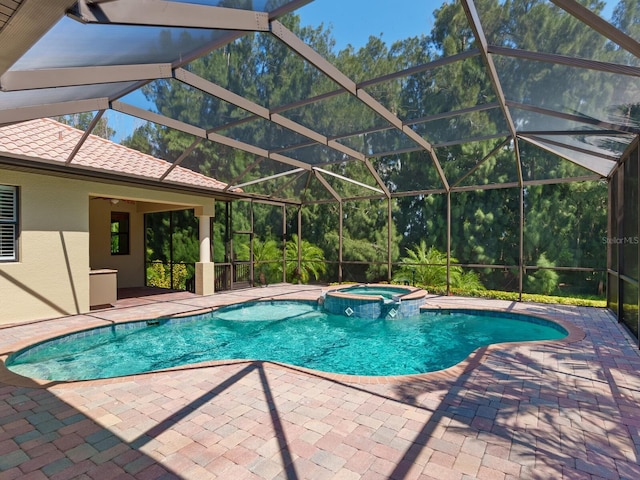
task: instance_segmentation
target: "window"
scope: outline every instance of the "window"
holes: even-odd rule
[[[17,202],[18,191],[17,187],[0,185],[0,261],[17,261],[17,255],[18,221]]]
[[[111,255],[129,255],[129,212],[111,212]]]

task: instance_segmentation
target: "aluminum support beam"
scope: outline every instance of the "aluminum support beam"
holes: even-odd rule
[[[205,138],[216,143],[218,143],[259,156],[269,158],[290,165],[307,170],[311,170],[311,166],[307,164],[280,154],[270,153],[268,150],[214,133],[207,133],[204,129],[146,110],[118,101],[111,102],[111,109],[124,113],[155,123],[159,124],[199,137]]]
[[[629,126],[615,124],[590,117],[552,110],[527,104],[524,104],[512,101],[507,101],[507,106],[537,113],[563,119],[596,126],[601,128],[615,130],[623,133],[627,133],[635,135],[640,135],[640,128],[636,128]]]
[[[500,104],[497,102],[491,102],[489,103],[481,104],[461,109],[444,112],[437,114],[406,120],[404,124],[411,126],[429,122],[458,116],[470,113],[500,108]]]
[[[276,197],[284,190],[293,184],[305,175],[309,176],[310,172],[302,170],[301,169],[301,173],[299,173],[275,190],[271,192],[270,196],[275,198]]]
[[[96,126],[98,122],[103,115],[106,110],[100,110],[94,116],[90,123],[88,127],[82,135],[80,139],[74,147],[68,157],[65,163],[67,166],[71,163],[76,155]]]
[[[81,22],[88,23],[172,27],[251,31],[269,31],[268,13],[240,9],[218,7],[160,0],[117,0],[96,3],[89,0],[80,0],[75,9],[69,12],[69,16]]]
[[[592,163],[594,162],[581,161],[577,159],[570,158],[565,154],[555,150],[544,144],[531,138],[522,137],[522,139],[527,142],[564,159],[579,166],[598,174],[603,177],[607,177],[615,167],[616,162],[603,159],[599,160],[597,165]]]
[[[207,80],[183,69],[177,69],[174,75],[176,79],[199,90],[252,113],[257,116],[270,121],[284,128],[286,128],[315,142],[328,146],[354,158],[364,160],[364,155],[359,152],[337,142],[331,140],[327,137],[315,131],[289,119],[249,100]]]
[[[147,110],[119,101],[115,101],[110,103],[112,109],[135,117],[172,128],[192,135],[198,137],[206,138],[206,130],[166,116]]]
[[[357,95],[356,83],[349,78],[333,65],[305,43],[278,21],[271,21],[271,33],[278,38],[290,48],[321,71],[331,79],[343,88],[354,95]]]
[[[631,37],[625,34],[606,21],[577,2],[572,0],[551,0],[552,3],[561,8],[610,40],[619,45],[640,59],[640,43]]]
[[[338,264],[338,283],[342,283],[343,277],[343,204],[341,200],[339,203],[339,241]]]
[[[371,162],[366,158],[364,162],[367,168],[376,181],[380,188],[388,199],[391,195],[389,190],[385,184],[377,171],[373,166]]]
[[[391,80],[418,74],[427,71],[435,69],[471,58],[479,56],[480,52],[474,49],[469,50],[452,55],[443,57],[430,62],[418,65],[396,72],[385,75],[369,80],[358,83],[358,88],[363,88],[375,85],[381,83],[385,83]]]
[[[342,199],[340,195],[336,192],[323,176],[316,170],[313,170],[313,173],[318,180],[329,192],[334,199],[339,202],[342,203]]]
[[[488,50],[489,53],[508,57],[568,66],[615,74],[640,77],[640,68],[632,66],[592,60],[581,58],[562,55],[508,48],[499,46],[489,45]]]
[[[518,286],[519,297],[519,301],[522,301],[523,286],[525,270],[524,263],[525,265],[524,250],[524,225],[525,221],[524,214],[524,194],[525,188],[522,184],[519,189],[519,255],[518,276],[519,288]]]
[[[4,74],[15,63],[48,31],[64,16],[65,12],[75,4],[77,0],[23,0],[0,30],[0,75]]]
[[[446,142],[441,142],[431,145],[434,149],[470,143],[503,138],[508,137],[511,139],[509,132],[504,132],[502,133],[494,134],[478,137],[473,137],[462,140],[457,140]],[[395,155],[403,153],[410,153],[418,151],[424,151],[424,148],[417,146],[415,147],[406,148],[375,153],[368,156],[369,159],[383,157],[389,155]],[[572,132],[572,134],[590,134],[594,131],[586,131],[584,132]]]
[[[43,104],[4,110],[0,110],[0,126],[7,124],[12,124],[45,117],[52,117],[91,111],[105,110],[109,108],[109,102],[108,98],[96,98],[92,99],[80,100],[48,104]]]
[[[519,137],[530,136],[628,136],[633,134],[631,134],[614,130],[606,129],[597,130],[593,129],[583,130],[519,130]]]
[[[516,181],[512,182],[497,184],[479,185],[461,186],[451,187],[451,192],[457,192],[480,191],[491,190],[509,188],[515,188],[520,186],[520,183]]]
[[[165,179],[171,172],[175,167],[179,166],[186,157],[191,154],[196,147],[202,142],[203,138],[197,136],[190,146],[177,158],[167,170],[163,173],[159,179],[162,183]],[[228,185],[224,188],[227,189]]]
[[[329,175],[342,180],[359,186],[382,194],[386,193],[384,191],[377,188],[355,180],[349,178],[317,167],[312,167],[312,170],[324,173],[324,174]]]
[[[509,143],[511,142],[511,139],[509,138],[499,144],[495,147],[486,155],[470,170],[451,186],[456,188],[460,183],[471,175],[492,156]]]
[[[448,190],[446,194],[446,208],[447,206],[446,215],[446,291],[448,295],[450,292],[450,283],[451,277],[450,273],[451,263],[451,190]]]
[[[548,185],[552,185],[568,183],[588,181],[598,181],[603,179],[601,175],[594,174],[592,175],[587,175],[576,177],[561,178],[557,179],[553,179],[532,180],[524,182],[524,186]]]
[[[444,142],[440,142],[436,144],[434,144],[434,148],[450,147],[450,146],[466,144],[468,143],[484,141],[488,140],[501,139],[508,136],[510,140],[511,138],[510,133],[506,132],[499,133],[475,137],[466,138],[462,140],[456,140]]]
[[[617,156],[602,153],[599,151],[594,151],[590,149],[568,144],[554,140],[539,137],[535,135],[519,135],[523,140],[528,139],[538,142],[542,143],[546,143],[550,145],[556,146],[577,152],[601,158],[608,161],[617,162],[618,158]]]
[[[299,284],[301,283],[300,279],[302,254],[302,245],[301,247],[302,239],[302,216],[301,212],[302,208],[298,206],[297,215],[297,231],[298,229],[297,236],[297,270],[298,274],[297,282]]]
[[[300,172],[304,172],[305,170],[301,168],[297,168],[289,171],[283,172],[265,177],[261,177],[261,178],[250,181],[240,184],[235,185],[230,188],[235,189],[242,188],[247,186],[256,184],[271,180],[285,176],[292,175]]]
[[[250,171],[258,165],[264,160],[264,157],[258,157],[255,161],[248,165],[242,172],[232,179],[229,183],[224,189],[224,191],[226,191],[232,187],[230,186],[235,184],[240,180]]]
[[[387,232],[388,236],[387,241],[387,266],[388,270],[387,279],[390,284],[392,277],[392,256],[391,247],[392,225],[392,200],[388,195],[387,199],[388,207],[388,228]]]
[[[237,106],[258,116],[265,119],[269,119],[270,113],[269,109],[247,99],[199,76],[182,68],[177,68],[174,73],[174,77],[178,80],[207,94],[223,100],[233,105]]]
[[[118,65],[44,69],[20,71],[9,71],[0,77],[0,91],[19,91],[59,87],[136,81],[141,80],[153,80],[159,78],[170,78],[172,74],[171,64],[150,64],[146,65]]]
[[[267,157],[272,160],[277,161],[282,163],[300,168],[304,170],[311,171],[311,165],[292,158],[287,157],[278,153],[268,152]]]
[[[282,238],[281,236],[282,243],[282,282],[286,284],[286,246],[287,236],[286,205],[282,205]]]
[[[488,52],[488,44],[478,13],[472,0],[462,0],[462,5],[477,43],[480,45],[480,51],[496,94],[507,125],[514,141],[514,145],[518,178],[520,185],[522,185],[523,181],[522,165],[517,142],[517,133],[515,125],[507,105],[506,99],[495,65],[491,56]]]

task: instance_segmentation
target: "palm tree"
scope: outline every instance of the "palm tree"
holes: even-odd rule
[[[286,242],[286,274],[287,281],[307,284],[312,276],[317,281],[322,274],[326,273],[327,267],[324,256],[323,250],[319,247],[303,239],[300,243],[301,245],[301,258],[300,269],[298,269],[298,237],[294,234],[289,241]]]
[[[253,259],[259,283],[267,284],[274,283],[281,281],[282,275],[282,261],[282,251],[278,246],[277,240],[269,239],[262,241],[257,238],[253,238]],[[239,245],[238,250],[238,258],[249,261],[249,243]]]
[[[419,245],[414,245],[414,248],[406,248],[407,255],[400,260],[400,268],[394,276],[395,280],[411,278],[418,283],[429,286],[446,286],[446,255],[432,246],[427,248],[426,243],[423,239]]]
[[[414,245],[414,248],[406,248],[407,255],[400,260],[400,267],[398,271],[394,276],[394,280],[405,280],[411,277],[416,283],[430,287],[445,287],[447,284],[447,260],[446,253],[440,251],[433,246],[427,248],[426,243],[423,239],[419,245]],[[450,266],[450,286],[454,288],[458,288],[466,290],[476,290],[484,288],[476,273],[470,271],[465,273],[461,267],[457,266]],[[450,263],[457,263],[457,259],[451,256]]]

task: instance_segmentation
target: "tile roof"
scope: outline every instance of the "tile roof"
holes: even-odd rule
[[[0,154],[6,153],[10,156],[32,157],[43,161],[65,163],[84,132],[49,118],[42,118],[21,123],[0,127]],[[95,135],[90,135],[72,160],[71,166],[80,167],[137,177],[158,180],[172,164],[168,162],[115,143]],[[222,190],[227,184],[177,165],[162,182]]]

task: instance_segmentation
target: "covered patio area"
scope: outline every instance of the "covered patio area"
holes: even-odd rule
[[[607,309],[534,304],[464,298],[429,296],[426,301],[433,306],[494,308],[542,315],[566,322],[585,333],[579,341],[523,343],[476,350],[464,363],[441,372],[367,382],[318,374],[299,368],[258,361],[211,362],[154,373],[106,380],[40,385],[2,372],[0,387],[0,468],[3,478],[74,478],[377,479],[638,478],[640,474],[640,355],[633,339]],[[164,315],[179,315],[252,299],[318,298],[323,287],[283,284],[228,292],[203,297],[184,292],[122,297],[114,309],[1,328],[0,345],[3,356],[36,339],[50,337],[81,328]]]

